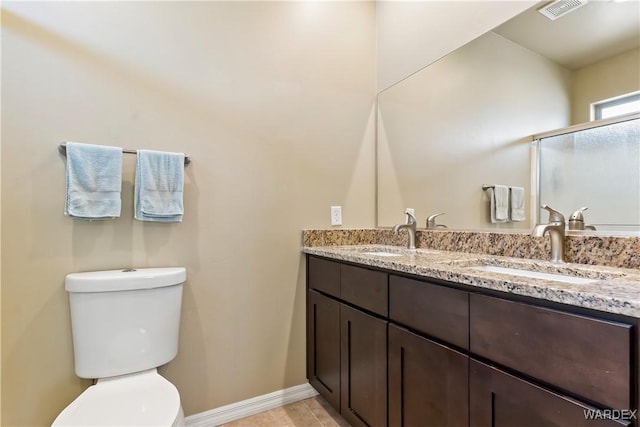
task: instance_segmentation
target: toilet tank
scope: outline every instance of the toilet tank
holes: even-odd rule
[[[65,289],[69,292],[75,368],[76,374],[83,378],[103,378],[137,372],[157,367],[170,361],[177,355],[183,283],[187,280],[185,267],[169,268],[150,268],[74,273],[66,276]]]

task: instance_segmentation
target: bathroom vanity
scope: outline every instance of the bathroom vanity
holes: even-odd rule
[[[559,267],[547,262],[431,250],[409,250],[396,247],[341,246],[304,248],[307,258],[307,375],[310,382],[352,426],[534,426],[613,426],[638,425],[636,410],[639,406],[640,273],[636,270],[569,264]],[[535,269],[543,275],[536,277],[517,276],[485,268],[506,265],[527,272]],[[548,272],[564,276],[544,276]]]

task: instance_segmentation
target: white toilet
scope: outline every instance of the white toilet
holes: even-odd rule
[[[156,368],[171,361],[177,354],[183,283],[187,280],[185,268],[149,268],[134,270],[118,270],[68,274],[65,281],[65,288],[69,292],[76,373],[79,377],[98,379],[96,384],[91,386],[66,407],[53,422],[52,426],[184,426],[184,416],[178,391],[174,385],[158,374]]]

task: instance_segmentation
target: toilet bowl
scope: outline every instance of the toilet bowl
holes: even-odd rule
[[[91,386],[64,409],[53,422],[52,426],[180,426],[184,426],[184,416],[180,401],[179,393],[174,385],[157,373],[156,368],[145,372],[98,380],[97,384]]]
[[[74,353],[74,367],[78,377],[98,379],[96,383],[87,389],[64,409],[53,422],[53,426],[184,426],[185,422],[178,389],[157,372],[157,368],[173,360],[177,354],[183,285],[186,280],[186,271],[183,267],[169,268],[130,269],[68,274],[65,281],[65,288],[69,294]]]

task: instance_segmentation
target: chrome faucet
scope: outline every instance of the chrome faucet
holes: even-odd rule
[[[439,214],[434,214],[428,217],[426,223],[426,228],[429,229],[443,228],[447,228],[446,225],[438,224],[436,224],[436,222],[435,218],[439,216],[446,214],[444,213],[437,213]]]
[[[565,219],[563,214],[545,205],[541,207],[549,212],[549,224],[541,224],[534,227],[531,234],[534,237],[542,237],[547,233],[549,234],[551,241],[551,262],[558,263],[564,262],[564,249],[565,227]]]
[[[408,249],[415,249],[415,243],[416,231],[417,225],[415,217],[408,211],[404,211],[407,216],[407,223],[403,224],[398,224],[393,227],[394,234],[396,234],[402,229],[407,229],[409,239],[408,244]]]

